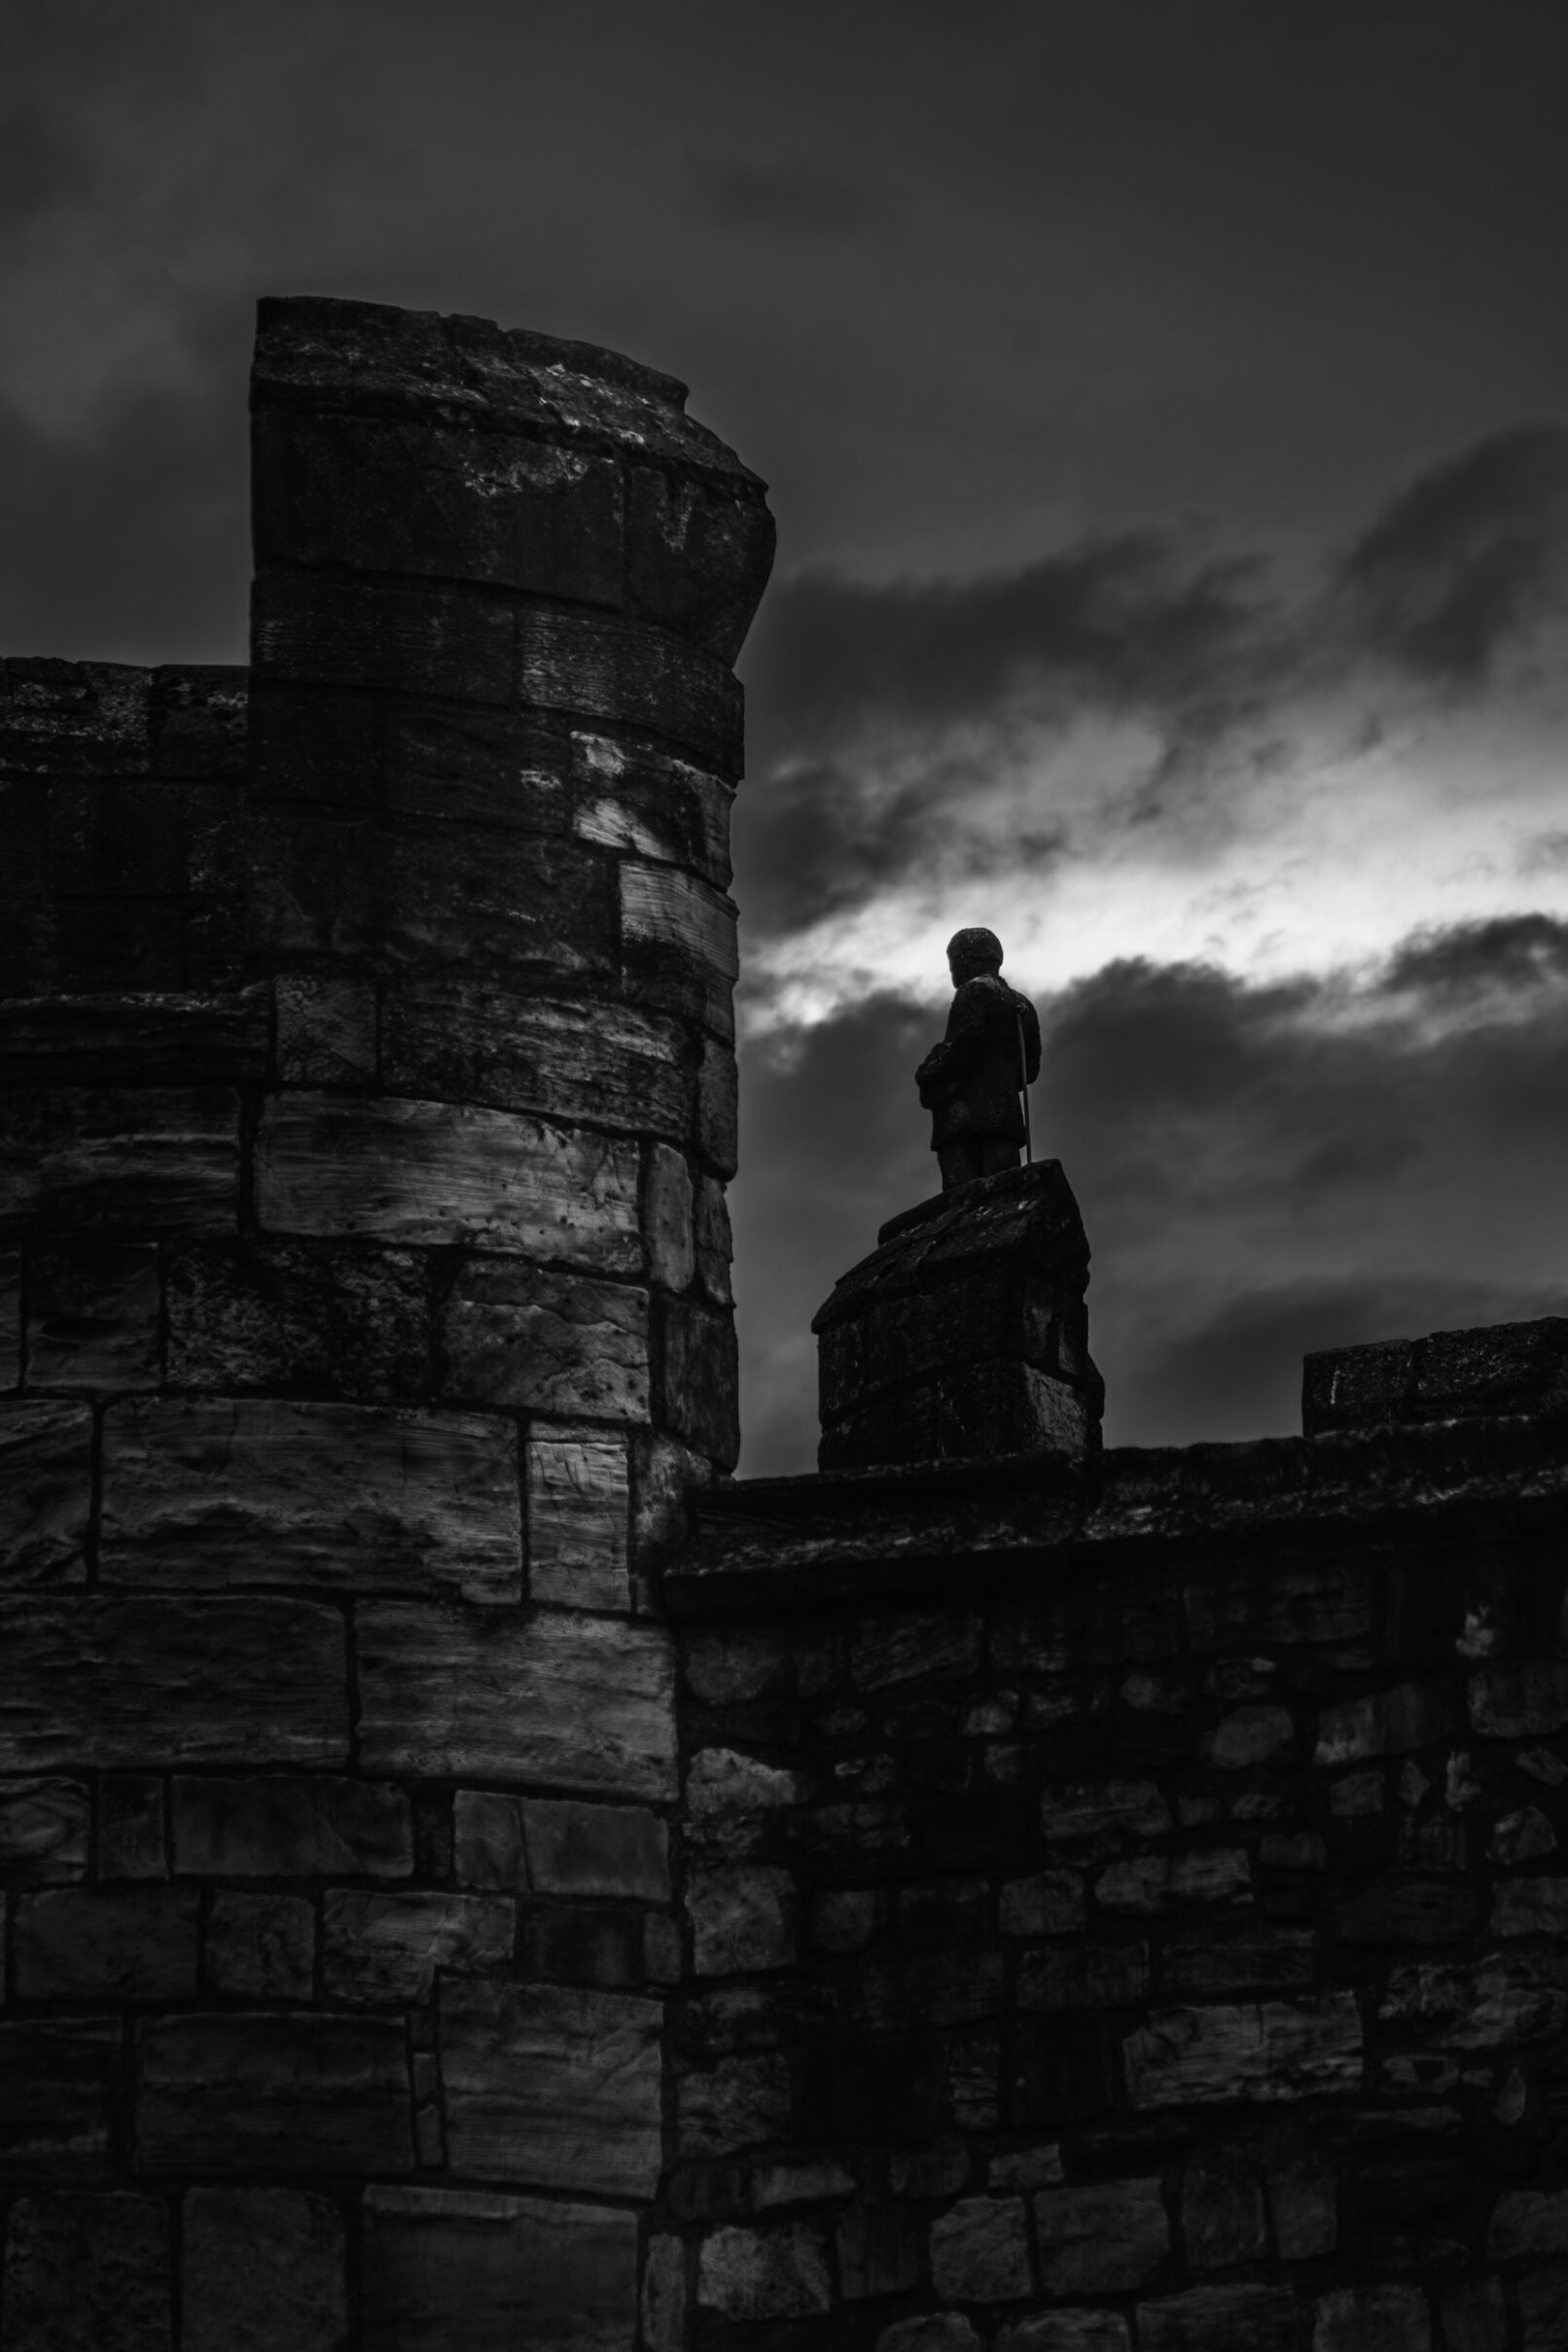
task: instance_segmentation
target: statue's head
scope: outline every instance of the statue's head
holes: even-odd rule
[[[1003,948],[995,934],[984,927],[969,927],[958,931],[948,943],[946,952],[950,972],[955,987],[970,979],[999,973],[1003,960]]]

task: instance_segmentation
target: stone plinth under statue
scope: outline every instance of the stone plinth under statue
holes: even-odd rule
[[[1086,1297],[1090,1252],[1073,1194],[1058,1160],[1047,1160],[976,1181],[920,1204],[881,1227],[877,1249],[843,1276],[812,1323],[818,1337],[822,1469],[899,1467],[1028,1455],[1083,1462],[1098,1451],[1104,1387],[1088,1353]]]

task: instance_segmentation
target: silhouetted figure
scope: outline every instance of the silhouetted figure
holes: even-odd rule
[[[933,1113],[932,1149],[937,1152],[944,1194],[980,1177],[1016,1167],[1026,1131],[1019,1090],[1037,1076],[1040,1064],[1040,1029],[1034,1005],[999,978],[1004,951],[995,934],[984,928],[966,928],[953,935],[946,951],[955,993],[944,1040],[925,1057],[915,1074],[920,1102]]]

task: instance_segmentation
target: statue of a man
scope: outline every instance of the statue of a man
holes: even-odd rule
[[[1000,979],[1004,949],[992,931],[976,927],[958,931],[945,950],[955,990],[944,1036],[915,1072],[920,1102],[933,1113],[932,1149],[937,1152],[944,1194],[977,1178],[1016,1167],[1026,1131],[1019,1090],[1038,1075],[1041,1055],[1039,1020],[1031,1002]]]

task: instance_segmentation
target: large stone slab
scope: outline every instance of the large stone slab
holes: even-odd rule
[[[738,969],[735,908],[731,900],[680,868],[627,858],[620,866],[621,925],[627,993],[701,1022],[719,1040],[732,1044],[734,1033],[732,999]]]
[[[1492,1956],[1472,1965],[1404,1965],[1393,1968],[1378,2013],[1381,2026],[1398,2029],[1419,2041],[1458,2050],[1486,2050],[1515,2044],[1537,2045],[1554,2040],[1568,2024],[1568,1959],[1556,1951],[1539,1955]]]
[[[689,869],[716,890],[726,892],[731,881],[730,828],[734,790],[722,779],[645,745],[630,745],[592,732],[575,731],[571,737],[572,772],[577,791],[572,829],[579,837],[617,850]]]
[[[634,1144],[580,1129],[555,1126],[526,1115],[437,1102],[288,1093],[270,1099],[257,1139],[256,1216],[268,1231],[325,1235],[357,1234],[411,1243],[464,1244],[580,1263],[602,1272],[637,1273],[643,1261],[637,1210],[639,1157]]]
[[[459,1400],[553,1414],[585,1413],[633,1423],[648,1421],[651,1398],[648,1293],[643,1289],[496,1259],[481,1259],[460,1269],[449,1299],[443,1328],[447,1363],[445,1393]]]
[[[15,1985],[21,1998],[34,2000],[177,2001],[195,1998],[198,1973],[198,1894],[194,1888],[62,1888],[20,1898],[14,1932]]]
[[[328,2013],[250,2013],[172,2016],[147,2021],[137,2028],[135,2062],[135,2162],[141,2172],[405,2172],[413,2166],[412,2118],[403,2021]]]
[[[526,1450],[526,1475],[529,1591],[531,1599],[586,1609],[625,1610],[631,1606],[627,1568],[630,1501],[626,1438],[618,1432],[537,1423],[530,1431]]]
[[[219,1600],[90,1592],[64,1599],[0,1602],[0,1772],[26,1773],[68,1764],[89,1767],[165,1768],[172,1757],[191,1764],[335,1764],[346,1761],[349,1728],[344,1625],[339,1612],[293,1598],[231,1595]]]
[[[504,1616],[374,1602],[359,1613],[360,1755],[367,1770],[512,1781],[657,1801],[675,1796],[674,1662],[668,1636],[657,1626],[573,1614]]]
[[[176,1777],[172,1784],[174,1865],[178,1873],[207,1876],[267,1877],[345,1875],[395,1878],[410,1876],[414,1863],[410,1800],[403,1790],[367,1781],[298,1774],[271,1774],[238,1779]]]
[[[236,1390],[291,1388],[368,1401],[413,1402],[430,1394],[432,1327],[429,1261],[417,1251],[237,1237],[181,1252],[167,1266],[168,1381],[174,1388],[229,1394]]]
[[[219,1889],[213,1896],[204,1942],[205,1989],[253,2006],[310,2001],[314,1987],[316,1926],[314,1908],[305,1898],[272,1892],[256,1893]]]
[[[412,1593],[452,1589],[477,1602],[503,1603],[521,1598],[521,1541],[517,1432],[510,1423],[472,1414],[271,1400],[163,1399],[114,1406],[105,1418],[100,1566],[105,1582],[215,1588],[274,1584]]]
[[[661,2004],[627,1995],[480,1980],[443,1980],[440,1993],[440,2053],[448,2149],[452,2165],[466,2174],[627,2196],[651,2196],[659,2179],[661,2136]]]
[[[367,2191],[364,2207],[364,2340],[366,2352],[631,2352],[636,2319],[637,2218],[626,2209],[474,2192],[376,2187]]]
[[[0,2179],[29,2187],[47,2179],[87,2177],[108,2171],[110,2156],[109,2101],[120,2068],[121,2027],[117,2017],[40,2017],[0,2025]]]
[[[20,2198],[12,2210],[7,2234],[3,2297],[0,2300],[0,2352],[169,2352],[171,2341],[170,2217],[160,2199],[114,2192],[62,2193]]]
[[[336,2202],[292,2189],[203,2186],[187,2192],[182,2210],[182,2352],[345,2352],[349,2342],[345,2229]]]
[[[324,1992],[328,2000],[414,2006],[428,1999],[439,1970],[455,1975],[477,1975],[498,1970],[511,1961],[516,1935],[516,1904],[505,1896],[433,1893],[383,1894],[333,1889],[323,1898],[322,1955]]]
[[[0,1220],[41,1218],[52,1230],[144,1235],[151,1231],[231,1229],[238,1209],[238,1095],[227,1087],[110,1090],[61,1087],[43,1095],[21,1090],[7,1098],[7,1135],[0,1147]]]
[[[630,1132],[650,1132],[677,1143],[686,1141],[694,1123],[694,1076],[684,1031],[677,1019],[616,1002],[572,1003],[455,978],[432,979],[415,970],[389,980],[382,1008],[382,1066],[386,1085],[422,1099],[452,1099]]]
[[[159,1385],[160,1290],[156,1244],[125,1243],[107,1246],[83,1245],[33,1251],[30,1261],[28,1294],[28,1383],[33,1388],[76,1390],[151,1390]]]
[[[138,993],[31,997],[0,1004],[0,1086],[96,1087],[109,1085],[174,1086],[260,1081],[266,1074],[268,1021],[267,990],[260,986],[231,996]]]
[[[1296,2299],[1289,2288],[1248,2284],[1200,2287],[1135,2306],[1140,2352],[1296,2352],[1301,2341]],[[1393,2344],[1378,2345],[1378,2352],[1396,2352]],[[1369,2352],[1378,2339],[1369,2338]]]
[[[1051,2296],[1119,2291],[1146,2284],[1162,2266],[1170,2253],[1170,2229],[1158,2177],[1050,2190],[1034,2199],[1043,2287]]]
[[[88,1869],[90,1803],[88,1785],[76,1779],[53,1777],[0,1783],[0,1876],[10,1885],[64,1882],[85,1877]]]
[[[1328,1993],[1316,2003],[1267,2003],[1161,2011],[1124,2041],[1123,2053],[1129,2094],[1136,2108],[1240,2101],[1263,2103],[1294,2100],[1316,2091],[1356,2089],[1361,2084],[1363,2058],[1359,2013],[1352,1992]]]
[[[0,1405],[0,1587],[80,1583],[84,1575],[83,1546],[91,1507],[92,1412],[89,1407],[61,1399]]]

